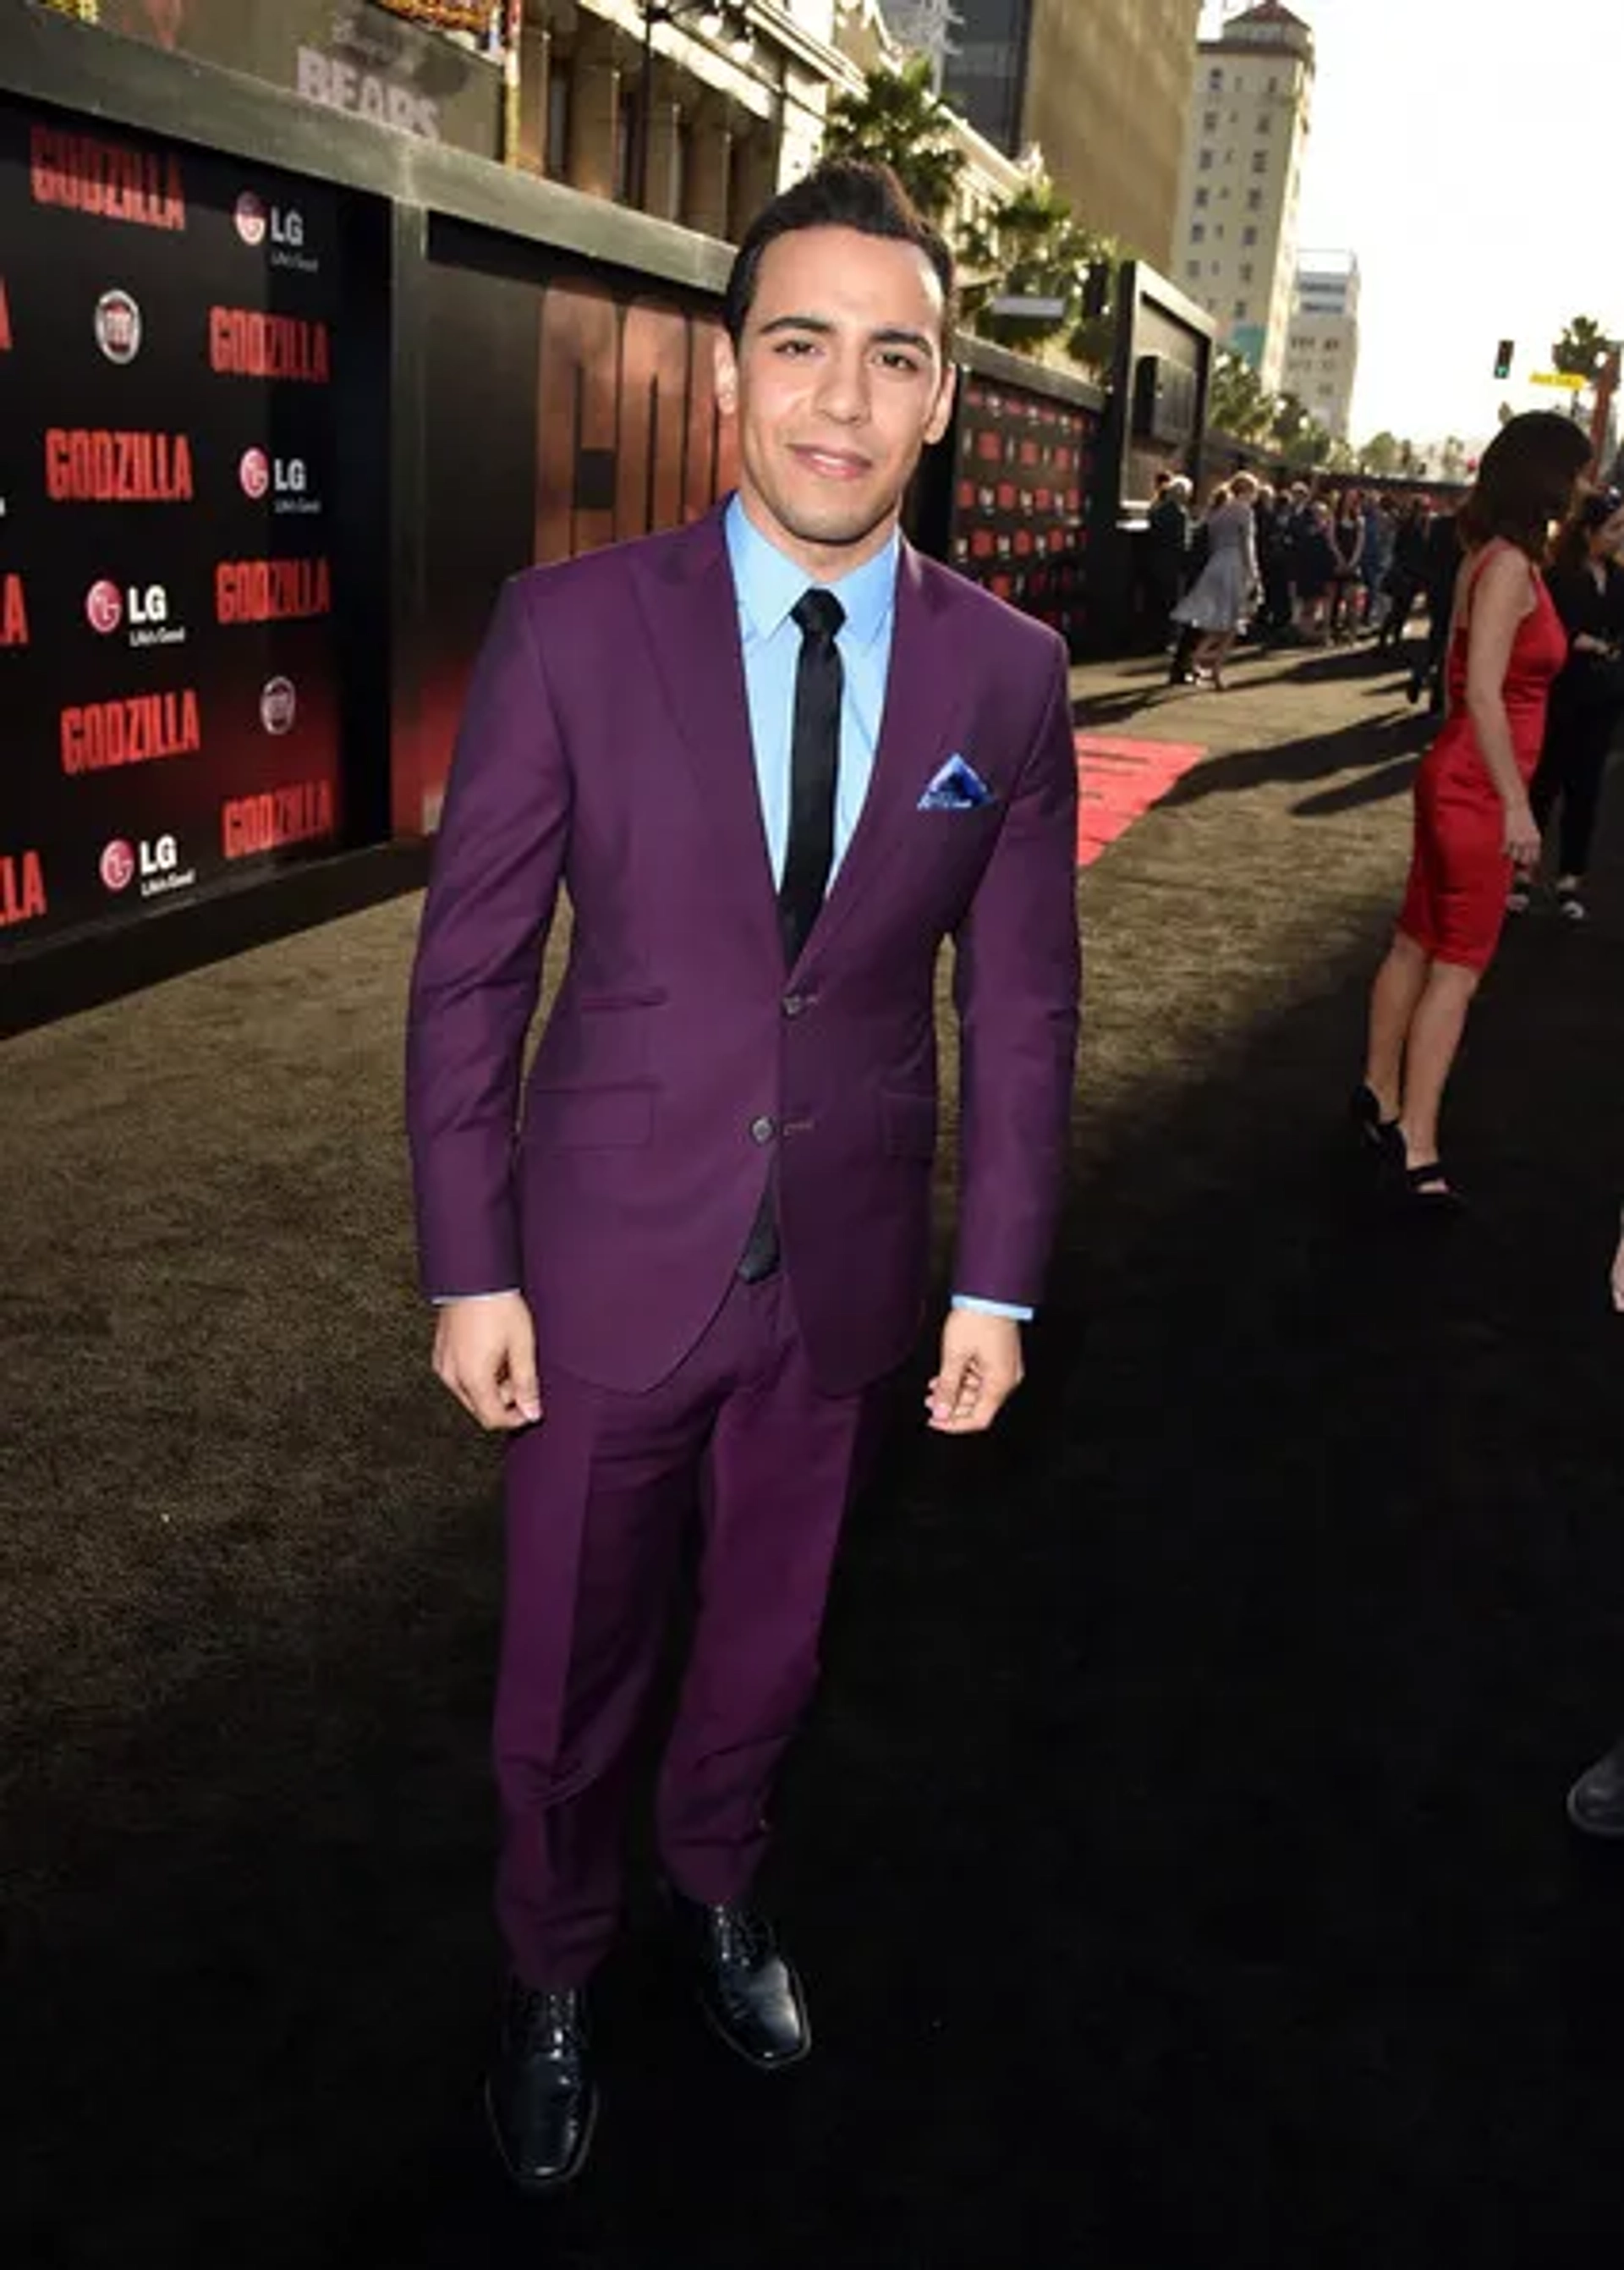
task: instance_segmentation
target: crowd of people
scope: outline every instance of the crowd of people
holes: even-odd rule
[[[1243,634],[1261,642],[1324,646],[1371,636],[1385,649],[1398,646],[1419,605],[1443,618],[1459,557],[1452,506],[1422,493],[1403,494],[1297,480],[1280,489],[1245,471],[1215,485],[1197,513],[1190,478],[1165,471],[1158,475],[1146,530],[1146,601],[1158,634],[1195,631],[1176,640],[1170,674],[1175,683],[1221,683],[1221,656],[1198,647],[1225,634],[1229,645]],[[1436,680],[1435,655],[1414,672],[1413,700]],[[1243,580],[1232,572],[1236,559],[1244,564]]]

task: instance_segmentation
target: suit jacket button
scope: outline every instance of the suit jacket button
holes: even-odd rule
[[[775,1123],[770,1116],[761,1115],[752,1121],[748,1131],[752,1139],[757,1145],[763,1146],[772,1141],[776,1132]]]
[[[809,997],[798,992],[791,992],[784,996],[782,1002],[782,1013],[788,1018],[794,1019],[802,1014],[810,1005]]]

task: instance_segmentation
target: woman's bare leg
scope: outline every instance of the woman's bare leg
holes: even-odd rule
[[[1443,1094],[1458,1048],[1471,1004],[1480,983],[1480,972],[1460,965],[1435,961],[1427,972],[1425,985],[1411,1019],[1404,1058],[1403,1103],[1399,1120],[1410,1167],[1435,1162],[1438,1157],[1438,1120]]]
[[[1423,947],[1402,931],[1398,932],[1373,983],[1370,1001],[1366,1082],[1376,1098],[1383,1122],[1398,1120],[1404,1098],[1405,1054],[1413,1020],[1425,989],[1431,963]]]

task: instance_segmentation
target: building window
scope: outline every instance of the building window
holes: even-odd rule
[[[1256,211],[1261,210],[1262,201],[1261,190],[1252,189],[1248,192],[1247,207],[1248,211]]]
[[[1221,92],[1223,85],[1223,73],[1221,68],[1213,68],[1209,70],[1207,82],[1208,91],[1212,93]]]
[[[671,211],[674,216],[683,219],[688,212],[693,174],[693,158],[694,144],[694,130],[691,121],[686,117],[680,117],[678,124],[673,157],[673,170]]]
[[[1202,264],[1198,259],[1187,263],[1187,278],[1191,280],[1198,280],[1202,272]]]
[[[1192,243],[1202,243],[1205,238],[1205,225],[1198,221],[1192,223],[1190,230],[1190,240]]]
[[[1219,114],[1214,110],[1208,110],[1204,114],[1202,124],[1203,131],[1209,134],[1214,133],[1217,130],[1219,122]]]
[[[547,176],[556,180],[566,180],[569,167],[571,124],[573,108],[573,70],[568,61],[553,61],[548,71],[544,167]]]
[[[1199,209],[1208,205],[1210,195],[1209,189],[1205,186],[1196,189],[1194,204]]]
[[[1266,170],[1268,160],[1268,152],[1257,151],[1252,154],[1251,169],[1254,174],[1262,174]]]
[[[1270,114],[1263,113],[1258,116],[1257,132],[1261,136],[1269,135],[1272,130],[1272,118]]]
[[[638,142],[637,120],[638,100],[636,89],[624,85],[620,86],[617,108],[613,161],[613,197],[617,202],[630,203],[633,196],[634,155]]]
[[[1253,246],[1257,242],[1258,232],[1255,225],[1248,225],[1242,231],[1242,243],[1247,246]]]
[[[1253,264],[1250,263],[1242,263],[1239,270],[1239,280],[1242,283],[1250,285],[1254,281],[1254,272]]]
[[[1213,159],[1213,154],[1211,147],[1205,147],[1199,152],[1198,161],[1198,171],[1206,172],[1212,169]]]
[[[1279,80],[1277,76],[1271,76],[1267,81],[1266,92],[1272,95],[1279,93]]]
[[[1234,302],[1234,316],[1235,320],[1245,320],[1248,314],[1248,300],[1242,299]]]

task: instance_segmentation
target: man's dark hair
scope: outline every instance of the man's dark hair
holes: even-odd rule
[[[865,235],[912,244],[926,256],[940,283],[944,303],[942,344],[945,360],[949,353],[956,317],[954,263],[945,239],[919,213],[891,167],[843,158],[826,160],[777,196],[757,215],[739,244],[724,293],[722,318],[737,350],[754,298],[760,263],[768,244],[786,234],[819,227],[844,227]]]
[[[1512,417],[1484,450],[1474,486],[1458,512],[1458,527],[1463,542],[1474,552],[1497,538],[1514,543],[1536,562],[1545,561],[1549,523],[1568,512],[1576,480],[1592,456],[1588,434],[1583,426],[1554,412],[1531,412]]]

